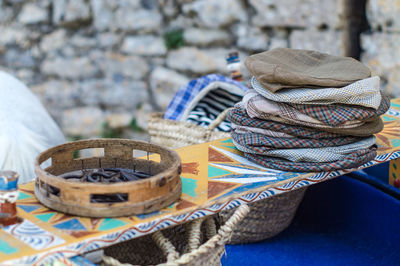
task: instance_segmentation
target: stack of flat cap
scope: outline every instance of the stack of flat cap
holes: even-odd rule
[[[376,155],[376,138],[372,135],[382,130],[383,124],[380,116],[390,108],[390,100],[380,89],[380,78],[371,76],[370,70],[360,62],[351,58],[334,56],[314,51],[280,48],[272,50],[250,56],[245,61],[246,66],[253,75],[251,82],[253,90],[248,91],[241,101],[228,114],[228,118],[232,123],[232,140],[238,150],[243,151],[246,158],[265,167],[288,171],[309,172],[328,171],[355,168],[373,159]]]

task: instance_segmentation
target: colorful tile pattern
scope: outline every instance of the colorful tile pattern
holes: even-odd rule
[[[17,203],[19,214],[24,220],[22,224],[0,230],[0,249],[7,252],[0,252],[0,264],[6,263],[12,265],[26,264],[30,265],[41,264],[56,259],[73,256],[123,241],[141,236],[171,226],[219,212],[224,209],[230,209],[244,203],[249,203],[298,188],[327,180],[355,170],[337,171],[322,173],[291,173],[264,168],[245,159],[232,143],[231,139],[227,139],[183,148],[178,150],[182,160],[182,169],[183,193],[180,200],[168,207],[154,213],[129,217],[98,219],[72,216],[53,211],[41,205],[34,196],[32,183],[21,186],[21,195]],[[384,116],[385,124],[385,130],[377,135],[378,147],[378,156],[372,161],[359,168],[363,168],[384,162],[395,160],[400,157],[400,98],[392,101],[391,110]],[[396,167],[400,170],[400,164],[397,159]],[[41,232],[36,235],[28,232]]]
[[[64,244],[66,242],[62,238],[55,236],[51,233],[45,230],[37,225],[26,219],[18,224],[5,227],[3,230],[31,247],[36,250],[40,250],[52,247],[60,244]]]
[[[10,245],[11,244],[4,240],[2,240],[0,238],[0,252],[6,254],[12,254],[18,252],[18,249]]]

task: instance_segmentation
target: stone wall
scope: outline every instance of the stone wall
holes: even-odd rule
[[[27,84],[40,99],[67,135],[74,138],[100,136],[140,137],[140,128],[146,128],[146,115],[152,111],[161,111],[165,108],[178,88],[193,78],[209,73],[227,74],[226,70],[225,55],[232,50],[238,50],[242,58],[253,53],[277,47],[287,47],[319,50],[337,55],[344,55],[342,14],[343,0],[194,0],[0,0],[0,68],[15,75]],[[391,52],[394,48],[399,18],[383,8],[375,9],[372,16],[377,24],[384,24],[381,32],[373,33],[383,37],[364,36],[364,45],[370,47],[362,59],[373,67],[377,57],[382,61],[379,74],[388,70],[387,64],[398,69],[399,59],[392,56]],[[381,16],[379,12],[385,12],[392,17],[392,24],[378,20]],[[380,42],[385,43],[383,53]],[[243,69],[244,76],[248,78],[248,73]],[[386,73],[388,81],[391,73]]]
[[[362,61],[368,65],[372,69],[373,73],[380,76],[383,82],[383,86],[389,94],[394,97],[400,97],[400,1],[396,0],[368,0],[367,11],[367,15],[370,26],[370,31],[363,33],[361,37],[362,45],[364,52],[362,55]]]

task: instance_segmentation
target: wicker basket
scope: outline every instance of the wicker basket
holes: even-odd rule
[[[225,120],[227,114],[230,109],[228,109],[223,112],[212,122],[208,128],[206,128],[190,123],[171,120],[162,118],[164,114],[160,113],[155,113],[150,115],[148,122],[148,131],[151,137],[151,142],[154,143],[163,145],[172,148],[178,148],[190,145],[198,144],[222,138],[230,137],[230,133],[215,131],[215,129],[221,122]]]
[[[253,203],[249,205],[251,211],[249,213],[238,225],[234,231],[229,244],[249,243],[263,240],[274,236],[278,234],[288,227],[293,219],[306,190],[306,186],[290,192],[281,194]],[[234,209],[221,212],[219,215],[222,221],[226,221],[233,214]]]
[[[124,263],[128,263],[136,265],[154,265],[158,264],[165,265],[221,265],[220,261],[225,249],[225,245],[230,238],[235,227],[248,213],[250,209],[247,205],[242,205],[233,212],[233,213],[223,226],[218,229],[213,217],[204,218],[198,219],[183,225],[179,225],[172,228],[156,232],[151,235],[132,240],[104,249],[103,265],[121,265],[120,261]]]
[[[250,212],[237,227],[229,244],[246,243],[260,241],[275,236],[289,226],[304,195],[306,188],[301,188],[294,191],[288,192],[250,204]],[[205,128],[185,122],[181,122],[163,119],[161,114],[154,114],[150,117],[149,124],[149,132],[152,138],[152,142],[175,148],[206,142],[217,139],[226,137],[230,137],[230,133],[213,131],[225,119],[230,108],[220,114],[213,122],[209,128]],[[233,210],[220,213],[220,220],[225,221],[232,215]]]

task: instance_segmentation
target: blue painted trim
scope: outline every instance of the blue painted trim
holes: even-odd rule
[[[0,190],[4,191],[8,191],[15,190],[17,189],[17,185],[18,181],[17,179],[10,182],[6,182],[6,178],[4,178],[0,177]]]

